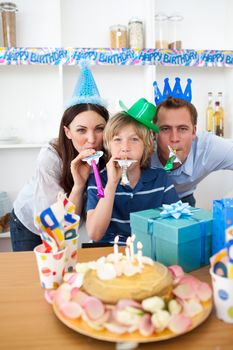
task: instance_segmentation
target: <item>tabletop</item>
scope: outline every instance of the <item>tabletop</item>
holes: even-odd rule
[[[0,349],[8,350],[9,349],[34,349],[65,350],[80,349],[85,350],[92,349],[97,350],[114,349],[116,344],[97,340],[81,335],[67,327],[57,319],[51,306],[44,300],[44,292],[40,285],[35,256],[33,252],[19,252],[17,253],[10,252],[6,253],[0,253],[0,274],[1,278],[0,289]],[[209,318],[194,330],[188,333],[169,340],[152,343],[140,344],[138,348],[147,350],[156,348],[160,350],[176,350],[185,348],[189,350],[229,350],[233,348],[233,325],[224,323],[223,321],[217,319],[213,310]],[[78,261],[82,262],[96,259],[111,252],[112,248],[89,248],[78,250]],[[207,266],[198,270],[192,272],[192,274],[201,280],[210,283],[210,278]]]

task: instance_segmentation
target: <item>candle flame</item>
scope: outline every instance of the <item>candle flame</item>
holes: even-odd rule
[[[115,236],[114,240],[114,244],[117,244],[119,241],[119,236],[117,236],[119,235]]]
[[[143,244],[139,241],[137,243],[137,249],[141,250],[143,248]]]

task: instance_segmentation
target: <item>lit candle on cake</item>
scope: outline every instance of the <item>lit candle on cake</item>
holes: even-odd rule
[[[142,250],[143,246],[141,242],[139,240],[137,243],[137,259],[140,267],[141,267],[143,266],[142,261]]]
[[[118,248],[119,236],[117,235],[114,240],[114,261],[117,262],[118,262],[119,258],[118,252],[119,254]]]
[[[134,242],[136,237],[134,234],[131,236],[130,245],[130,254],[131,260],[133,263],[134,259]]]
[[[130,251],[131,237],[128,237],[126,241],[125,255],[126,255],[127,260],[130,260]]]

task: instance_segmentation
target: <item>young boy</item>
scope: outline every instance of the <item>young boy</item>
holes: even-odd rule
[[[130,212],[134,212],[147,209],[159,207],[163,204],[170,204],[179,200],[174,187],[163,169],[150,169],[150,159],[153,152],[153,136],[150,129],[157,132],[157,128],[152,122],[155,112],[155,106],[144,99],[140,99],[128,110],[124,107],[124,111],[116,115],[109,120],[104,131],[104,146],[107,152],[108,162],[105,169],[100,174],[102,183],[105,188],[105,197],[100,199],[97,196],[97,190],[93,176],[90,177],[87,190],[88,195],[87,202],[87,218],[86,225],[88,234],[91,239],[103,243],[112,243],[117,234],[120,238],[120,242],[125,242],[127,237],[131,235],[130,224]],[[127,170],[127,176],[129,181],[129,185],[121,185],[122,170],[117,161],[120,159],[134,160]]]

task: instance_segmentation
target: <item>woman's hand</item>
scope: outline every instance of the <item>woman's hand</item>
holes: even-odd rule
[[[71,173],[74,181],[74,187],[79,190],[84,188],[90,174],[91,168],[87,162],[81,160],[87,157],[96,153],[97,152],[93,149],[87,149],[80,152],[77,157],[72,160],[70,166]]]

